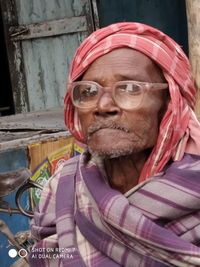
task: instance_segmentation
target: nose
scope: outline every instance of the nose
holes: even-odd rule
[[[113,98],[111,92],[108,91],[110,90],[105,90],[101,96],[97,104],[95,111],[94,110],[95,116],[101,116],[105,117],[112,116],[117,116],[121,111],[122,110],[118,107]]]

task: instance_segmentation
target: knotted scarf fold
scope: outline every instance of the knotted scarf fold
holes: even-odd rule
[[[199,188],[200,166],[200,157],[186,154],[181,162],[174,162],[159,174],[139,184],[124,195],[110,187],[95,164],[91,162],[84,164],[84,154],[79,160],[73,159],[66,163],[62,170],[51,179],[42,195],[41,202],[32,225],[32,232],[36,239],[41,240],[36,244],[36,248],[58,248],[73,249],[72,258],[65,257],[54,260],[46,259],[36,260],[30,256],[31,266],[47,266],[52,267],[71,266],[87,266],[98,267],[102,266],[149,267],[179,266],[184,267],[193,266],[200,266],[200,195]]]

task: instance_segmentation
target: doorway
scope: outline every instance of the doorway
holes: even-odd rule
[[[0,49],[1,53],[0,68],[0,116],[4,116],[14,114],[14,108],[12,92],[10,76],[9,71],[8,60],[6,47],[4,34],[4,30],[1,9],[0,11]]]
[[[148,24],[159,29],[164,32],[170,36],[180,45],[181,45],[185,53],[188,54],[188,38],[187,25],[186,8],[185,1],[181,0],[122,0],[117,1],[115,0],[109,0],[109,5],[107,0],[96,0],[98,12],[100,28],[116,22],[123,21],[133,21]]]

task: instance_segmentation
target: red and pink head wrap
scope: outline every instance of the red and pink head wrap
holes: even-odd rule
[[[86,38],[77,51],[72,62],[71,69],[69,75],[69,82],[77,80],[97,58],[115,49],[123,47],[128,47],[139,51],[146,55],[157,63],[163,71],[163,73],[169,85],[170,97],[168,108],[161,122],[157,142],[144,166],[140,177],[140,181],[144,180],[148,177],[161,171],[170,159],[178,160],[182,158],[184,152],[196,154],[200,154],[200,126],[195,116],[193,111],[195,100],[196,91],[193,80],[188,59],[178,44],[168,36],[155,28],[139,23],[129,23],[123,22],[114,24],[96,31]],[[76,110],[72,104],[68,91],[65,97],[65,122],[69,130],[76,139],[83,141],[83,137],[80,123]]]

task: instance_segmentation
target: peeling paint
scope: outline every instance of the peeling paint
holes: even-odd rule
[[[15,107],[17,113],[22,112],[42,110],[56,107],[63,106],[63,100],[66,88],[66,79],[71,61],[76,49],[79,45],[91,31],[91,24],[92,16],[89,12],[89,0],[6,0],[13,5],[6,4],[3,9],[7,9],[5,16],[10,13],[10,21],[7,25],[7,30],[12,26],[8,40],[10,44],[9,59],[9,63],[11,70],[11,74]],[[90,20],[87,19],[91,16]]]

